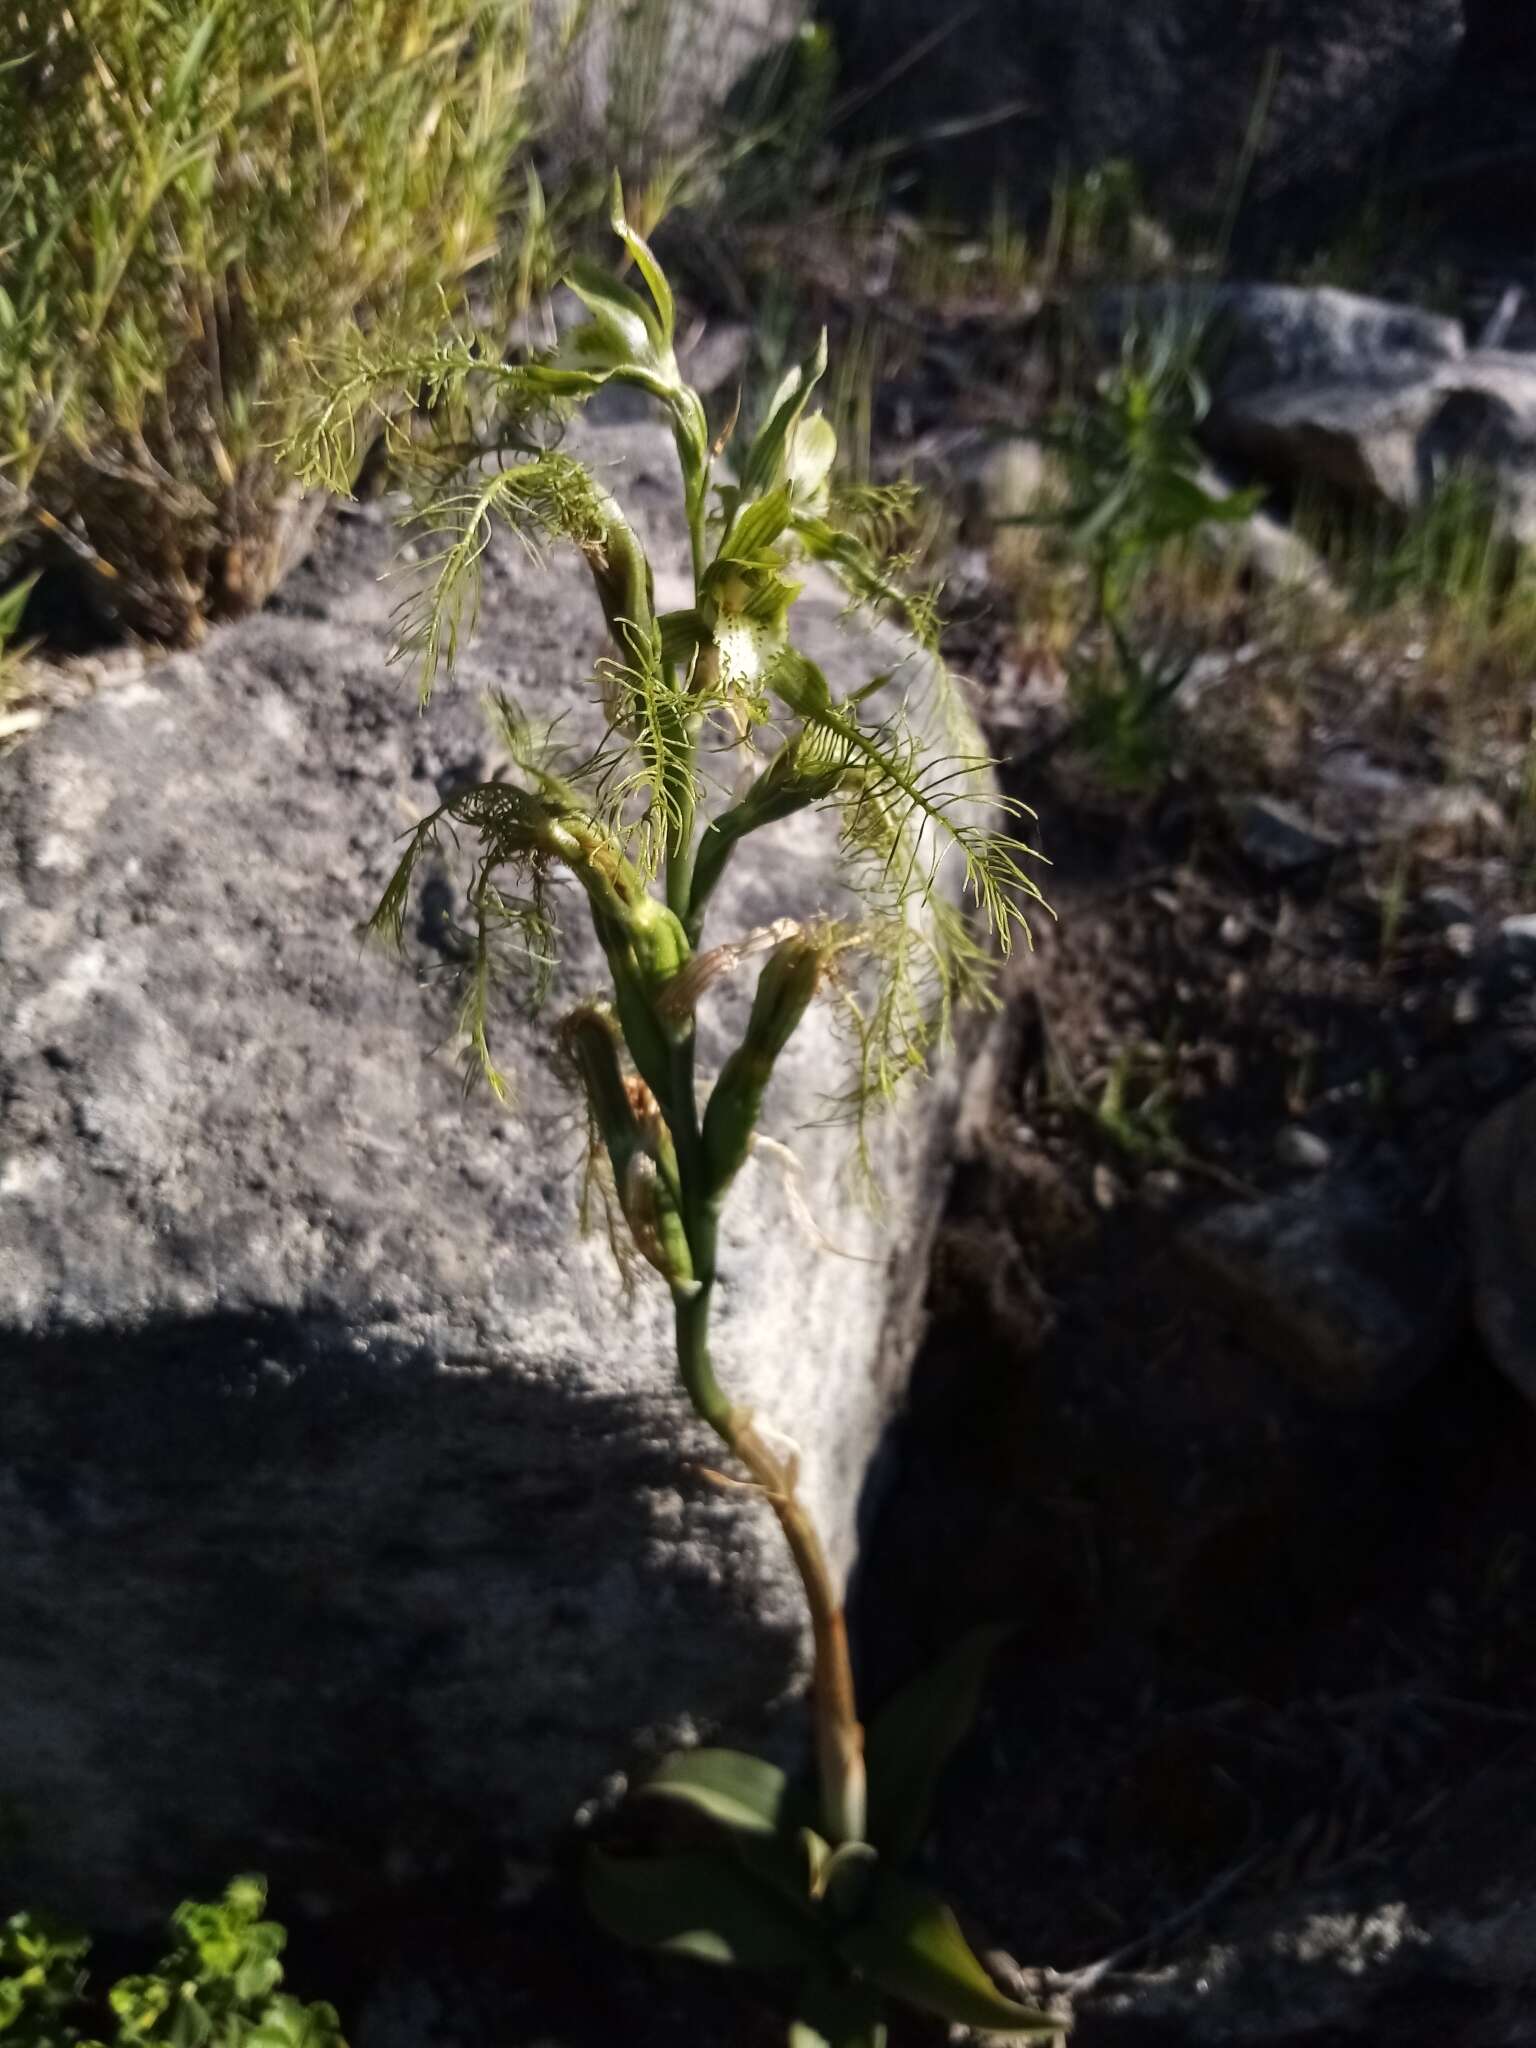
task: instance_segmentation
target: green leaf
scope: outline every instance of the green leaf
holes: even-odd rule
[[[791,508],[788,490],[781,487],[745,504],[738,512],[720,546],[716,560],[748,566],[756,565],[782,534],[789,522]]]
[[[824,329],[813,352],[800,364],[789,369],[771,400],[766,420],[753,443],[742,472],[743,489],[754,496],[777,486],[784,477],[789,442],[814,388],[827,369],[827,337]]]
[[[659,322],[659,337],[662,347],[671,348],[675,329],[675,312],[673,296],[665,274],[646,241],[629,225],[625,211],[621,179],[615,171],[610,192],[610,220],[614,232],[622,241],[644,278],[655,304]]]
[[[750,1875],[786,1898],[798,1915],[812,1910],[822,1891],[821,1879],[833,1852],[829,1844],[811,1828],[802,1827],[773,1836],[739,1833],[732,1836],[731,1852]]]
[[[228,10],[223,0],[215,0],[215,4],[209,7],[191,35],[168,84],[167,98],[179,104],[191,104],[195,89],[205,72],[207,54],[222,19]]]
[[[20,581],[0,594],[0,651],[4,650],[19,629],[27,601],[38,578],[38,572]]]
[[[826,1899],[829,1910],[839,1923],[852,1921],[859,1915],[879,1865],[878,1851],[868,1841],[848,1841],[843,1843],[826,1859],[817,1875],[815,1889]]]
[[[708,638],[707,628],[696,610],[689,608],[658,614],[657,623],[661,632],[661,650],[664,659],[676,663],[687,664]]]
[[[637,293],[594,265],[579,260],[568,271],[565,282],[593,316],[592,326],[575,331],[560,354],[564,358],[566,348],[582,362],[609,368],[631,363],[652,367],[665,346],[653,311]]]
[[[826,496],[826,487],[837,453],[837,435],[830,421],[821,413],[800,420],[790,439],[788,459],[790,493],[798,510],[820,508]]]
[[[950,2021],[1014,2037],[1047,2036],[1064,2031],[1065,2022],[1009,1999],[994,1984],[969,1947],[951,1910],[933,1894],[887,1871],[877,1878],[866,1920],[842,1936],[837,1947],[842,1958],[872,1985],[912,2006]]]
[[[812,661],[791,648],[785,650],[774,666],[768,680],[773,690],[792,711],[803,718],[814,718],[832,709],[831,690],[824,672]]]
[[[936,1664],[899,1690],[874,1719],[866,1736],[866,1758],[869,1780],[869,1838],[891,1862],[901,1865],[911,1858],[926,1831],[940,1775],[973,1723],[989,1666],[998,1647],[1012,1631],[1006,1627],[992,1626],[971,1631]]]
[[[883,2000],[867,1986],[820,1977],[806,1981],[796,2001],[796,2014],[789,2033],[789,2048],[885,2048],[888,2033],[882,2016]]]
[[[729,1829],[752,1835],[769,1836],[779,1833],[787,1816],[788,1782],[783,1771],[761,1759],[726,1749],[696,1749],[669,1756],[635,1796],[678,1800]]]
[[[603,1928],[631,1944],[723,1964],[770,1971],[815,1968],[824,1959],[825,1937],[808,1911],[800,1914],[723,1852],[620,1858],[595,1849],[587,1858],[583,1884],[590,1909]]]
[[[331,2005],[321,2002],[306,2005],[285,1994],[272,1999],[261,2015],[259,2023],[245,2033],[242,2048],[346,2048],[338,2014]]]
[[[550,360],[529,363],[521,371],[522,380],[530,391],[540,392],[552,397],[580,397],[589,396],[606,385],[614,375],[612,369],[590,370],[577,368]]]

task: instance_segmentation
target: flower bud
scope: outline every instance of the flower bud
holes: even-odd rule
[[[671,1138],[655,1098],[643,1080],[624,1074],[619,1027],[608,1011],[590,1004],[574,1012],[562,1025],[562,1038],[581,1079],[596,1129],[608,1154],[621,1207],[637,1248],[678,1293],[695,1291],[692,1257],[676,1196],[676,1167]]]
[[[743,1042],[727,1061],[710,1096],[703,1124],[703,1145],[712,1198],[718,1202],[746,1159],[760,1114],[764,1095],[776,1061],[804,1014],[818,987],[826,956],[825,943],[802,933],[779,944],[762,969]]]
[[[676,1294],[691,1295],[697,1292],[691,1251],[676,1200],[655,1159],[643,1151],[635,1151],[618,1189],[620,1203],[635,1243],[642,1255],[668,1282]]]
[[[641,543],[609,493],[597,493],[603,521],[602,539],[584,550],[610,634],[627,663],[651,642],[655,631],[654,590],[651,566]]]
[[[640,1139],[639,1127],[621,1064],[619,1030],[608,1012],[592,1004],[574,1011],[561,1025],[561,1039],[576,1067],[596,1127],[613,1164],[616,1180],[621,1181]]]

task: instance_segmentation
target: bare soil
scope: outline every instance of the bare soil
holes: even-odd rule
[[[1060,744],[1060,707],[1031,708],[1026,632],[994,591],[957,635],[1011,760],[1010,786],[1038,809],[1055,915],[1011,977],[1010,1031],[992,1120],[959,1175],[933,1278],[931,1336],[917,1375],[900,1465],[860,1588],[869,1683],[876,1694],[973,1622],[1013,1621],[982,1725],[954,1777],[936,1848],[943,1884],[1024,1964],[1145,1970],[1272,1914],[1278,1926],[1311,1886],[1356,1883],[1362,1902],[1402,1884],[1446,1820],[1495,1782],[1502,1811],[1530,1794],[1536,1758],[1536,1414],[1489,1363],[1463,1310],[1417,1384],[1359,1407],[1275,1343],[1260,1302],[1215,1298],[1186,1255],[1187,1226],[1212,1206],[1304,1189],[1325,1205],[1340,1181],[1367,1188],[1402,1228],[1402,1258],[1458,1270],[1457,1155],[1474,1122],[1536,1069],[1533,977],[1498,941],[1498,923],[1533,900],[1494,753],[1453,761],[1446,703],[1400,655],[1306,653],[1305,694],[1292,685],[1296,649],[1228,638],[1225,661],[1176,729],[1167,779],[1133,799],[1105,789],[1100,766]],[[1335,842],[1313,865],[1280,880],[1245,854],[1227,799],[1267,787]],[[1088,2000],[1077,2039],[1152,2042],[1184,2036],[1095,2017]],[[1430,2002],[1382,2039],[1467,2041]],[[1297,1130],[1319,1142],[1296,1164]]]

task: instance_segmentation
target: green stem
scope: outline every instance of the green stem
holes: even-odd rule
[[[734,1408],[715,1376],[707,1337],[713,1285],[713,1279],[699,1282],[695,1294],[676,1298],[676,1337],[679,1368],[685,1390],[696,1413],[727,1445],[731,1445]]]
[[[695,829],[697,807],[696,782],[700,721],[694,719],[689,723],[684,771],[679,778],[676,800],[677,816],[669,842],[666,871],[666,895],[668,906],[684,927],[690,946],[697,946],[700,920],[695,920],[692,913],[696,854]]]
[[[841,1599],[815,1525],[798,1497],[795,1460],[778,1455],[761,1437],[749,1413],[729,1402],[713,1372],[708,1332],[713,1279],[714,1217],[711,1211],[706,1226],[707,1241],[693,1244],[695,1261],[709,1260],[712,1274],[690,1296],[676,1296],[677,1349],[683,1383],[694,1409],[744,1465],[778,1520],[802,1586],[811,1618],[814,1658],[812,1703],[822,1828],[833,1844],[863,1839],[866,1822],[866,1793],[862,1727],[858,1718],[845,1619]]]
[[[707,563],[707,537],[706,532],[708,479],[706,474],[697,488],[690,482],[686,483],[686,498],[690,540],[692,572],[696,595],[701,587]]]
[[[665,1088],[657,1091],[676,1154],[680,1207],[693,1270],[690,1286],[674,1289],[676,1347],[681,1381],[694,1411],[739,1459],[775,1514],[786,1539],[809,1608],[814,1646],[813,1705],[822,1825],[833,1843],[863,1839],[866,1806],[862,1727],[858,1719],[845,1621],[840,1595],[814,1524],[798,1498],[796,1460],[780,1456],[763,1441],[748,1412],[731,1402],[715,1375],[709,1341],[709,1322],[716,1276],[718,1220],[723,1190],[711,1186],[696,1093],[694,1033],[673,1048]],[[667,906],[683,925],[690,946],[697,946],[709,895],[719,878],[735,835],[716,834],[702,887],[697,880],[695,776],[701,721],[694,719],[687,734],[685,789],[666,855]],[[684,459],[685,490],[696,601],[706,569],[708,469],[693,477]]]
[[[695,1412],[736,1456],[759,1488],[783,1530],[810,1612],[814,1652],[813,1707],[822,1826],[833,1843],[863,1839],[866,1801],[862,1727],[858,1719],[846,1624],[839,1592],[814,1523],[798,1497],[796,1462],[773,1451],[759,1434],[749,1412],[730,1401],[715,1375],[709,1341],[709,1323],[715,1279],[720,1198],[709,1191],[694,1086],[694,1051],[692,1037],[674,1052],[672,1081],[664,1107],[677,1156],[682,1211],[691,1254],[694,1286],[674,1293],[677,1356],[682,1383]]]

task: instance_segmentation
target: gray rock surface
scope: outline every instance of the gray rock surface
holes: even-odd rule
[[[1128,7],[1119,0],[999,0],[943,15],[926,0],[832,0],[826,11],[839,34],[854,86],[883,82],[867,113],[883,132],[919,138],[932,132],[932,168],[983,210],[999,174],[1030,196],[1044,196],[1064,160],[1078,173],[1116,157],[1134,160],[1154,196],[1221,214],[1272,52],[1279,61],[1248,196],[1259,203],[1360,165],[1405,113],[1429,100],[1449,74],[1463,33],[1461,0],[1358,0],[1346,10],[1326,0],[1248,0],[1171,0],[1156,8]],[[900,59],[927,43],[923,59],[897,71]]]
[[[1340,852],[1342,842],[1314,824],[1293,805],[1271,797],[1251,793],[1224,799],[1223,810],[1234,837],[1244,856],[1265,873],[1278,878],[1295,877],[1317,871]]]
[[[635,175],[678,160],[699,143],[717,139],[719,116],[731,91],[755,63],[794,33],[806,11],[805,0],[643,0],[602,0],[579,8],[570,0],[536,0],[536,15],[545,58],[555,60],[559,76],[556,118],[550,122],[543,142],[560,163],[615,165]],[[568,24],[579,18],[580,31],[572,40]]]
[[[1251,580],[1255,585],[1284,593],[1303,594],[1320,607],[1336,610],[1344,601],[1320,554],[1299,532],[1261,509],[1238,521],[1212,521],[1197,529],[1196,539],[1205,553],[1229,572]],[[1200,477],[1202,486],[1216,496],[1226,495],[1234,486],[1208,466]]]
[[[1328,485],[1357,498],[1380,501],[1405,511],[1420,508],[1449,477],[1469,470],[1485,478],[1505,531],[1522,544],[1536,543],[1536,354],[1466,347],[1459,326],[1438,316],[1332,289],[1268,286],[1226,286],[1182,304],[1211,318],[1217,353],[1216,400],[1204,431],[1212,445],[1285,482]],[[1143,301],[1143,313],[1175,305],[1166,292]]]
[[[491,550],[479,633],[455,683],[418,717],[409,678],[384,666],[396,591],[378,580],[394,541],[377,513],[342,518],[276,608],[53,718],[0,764],[0,1527],[6,1625],[0,1633],[0,1812],[13,1830],[4,1888],[108,1926],[165,1909],[192,1884],[252,1866],[309,1900],[534,1856],[606,1774],[691,1725],[793,1743],[802,1629],[794,1584],[762,1506],[700,1480],[672,1379],[668,1305],[647,1270],[626,1302],[603,1237],[578,1232],[582,1124],[544,1049],[549,1031],[503,1004],[495,1027],[520,1096],[510,1112],[462,1095],[447,919],[458,885],[446,866],[426,893],[410,947],[417,973],[352,939],[398,855],[398,834],[445,790],[494,770],[481,693],[504,687],[534,716],[592,722],[589,676],[603,644],[584,569],[568,556],[539,568],[508,540]],[[879,1222],[847,1194],[848,1132],[821,1124],[840,1069],[825,1006],[795,1040],[766,1121],[800,1155],[809,1210],[846,1259],[813,1242],[772,1163],[750,1162],[728,1217],[718,1329],[721,1378],[803,1448],[804,1485],[840,1569],[853,1558],[860,1494],[910,1359],[957,1078],[942,1078],[881,1128],[877,1154],[889,1206]],[[830,820],[780,828],[728,882],[710,928],[721,937],[837,901]],[[603,429],[592,450],[675,574],[683,558],[664,433]],[[846,678],[910,654],[885,629],[844,629],[833,593],[807,595],[807,645]],[[567,949],[552,1006],[600,984],[579,905],[559,892]],[[744,1018],[749,981],[720,992],[706,1062]]]
[[[1393,1215],[1368,1187],[1340,1177],[1258,1201],[1226,1203],[1200,1217],[1183,1232],[1182,1250],[1199,1274],[1220,1289],[1244,1335],[1273,1356],[1299,1388],[1313,1399],[1345,1409],[1364,1409],[1394,1399],[1434,1367],[1455,1331],[1462,1286],[1461,1260],[1443,1231],[1423,1219]]]
[[[1174,1939],[1175,1955],[1160,1966],[1082,1972],[1071,2039],[1083,2048],[1388,2048],[1526,2048],[1536,2003],[1536,1917],[1528,1850],[1532,1757],[1529,1739],[1502,1728],[1490,1735],[1490,1767],[1469,1792],[1448,1800],[1430,1825],[1403,1831],[1377,1855],[1340,1858],[1338,1875],[1213,1915],[1222,1923],[1215,1933]],[[1396,1719],[1405,1739],[1411,1739],[1417,1713],[1436,1711],[1433,1695],[1421,1704],[1405,1688]]]
[[[1231,283],[1187,291],[1175,286],[1137,295],[1145,311],[1208,318],[1217,342],[1218,396],[1226,404],[1282,385],[1324,385],[1353,380],[1391,387],[1429,375],[1467,355],[1462,326],[1453,318],[1332,287]]]
[[[1529,1086],[1491,1113],[1471,1136],[1462,1159],[1462,1190],[1473,1279],[1474,1314],[1492,1360],[1532,1402],[1536,1402],[1536,1086]]]

